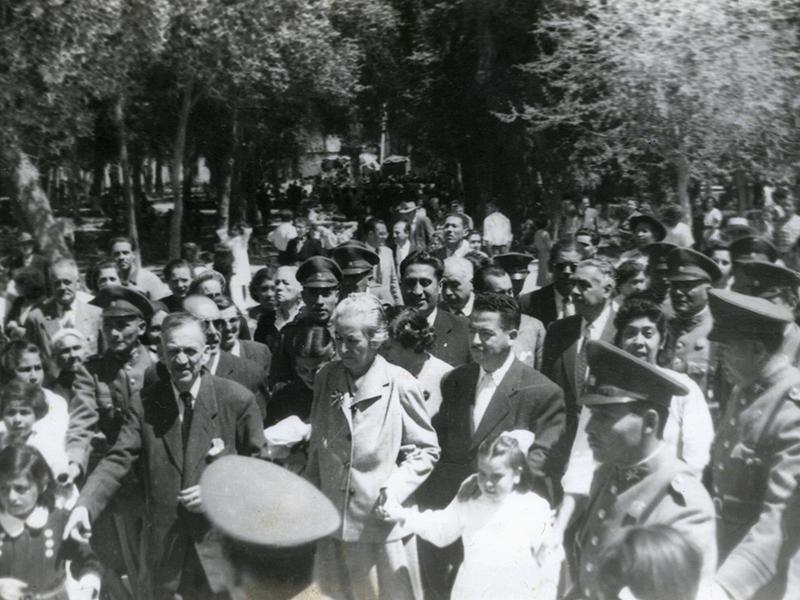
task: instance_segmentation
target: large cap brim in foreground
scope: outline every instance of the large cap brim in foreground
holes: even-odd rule
[[[329,535],[339,527],[341,519],[337,510],[325,495],[305,479],[278,465],[254,458],[231,455],[221,457],[205,469],[200,480],[200,492],[207,517],[223,534],[236,541],[263,546],[286,547],[301,545]]]

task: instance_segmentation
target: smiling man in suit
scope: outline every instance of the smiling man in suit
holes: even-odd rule
[[[516,300],[504,294],[484,293],[476,296],[469,322],[469,349],[474,362],[460,366],[445,376],[441,386],[443,399],[440,411],[433,421],[442,451],[440,460],[431,476],[419,490],[420,501],[428,507],[439,508],[446,506],[456,494],[462,481],[477,470],[477,450],[483,441],[493,439],[506,430],[523,429],[534,432],[535,440],[527,456],[538,492],[550,498],[555,473],[550,463],[550,449],[558,443],[564,432],[564,404],[562,391],[544,375],[519,361],[511,350],[520,326],[520,312]],[[451,548],[439,551],[420,543],[420,548],[425,582],[434,597],[447,597],[442,578],[458,563],[458,552]],[[429,565],[423,557],[423,551],[432,556]]]
[[[141,597],[152,597],[156,600],[222,598],[227,567],[223,558],[221,540],[206,520],[198,482],[206,464],[224,454],[261,455],[265,445],[260,415],[252,394],[239,384],[202,372],[203,362],[207,355],[206,338],[202,323],[192,316],[178,313],[169,316],[164,320],[160,353],[167,372],[135,395],[115,444],[87,480],[64,533],[85,542],[91,530],[91,524],[108,504],[130,471],[137,470],[146,500],[144,520],[142,563]]]
[[[50,270],[50,277],[54,295],[31,310],[26,321],[26,337],[40,348],[44,358],[49,361],[52,357],[51,337],[62,328],[75,328],[83,334],[87,341],[87,350],[89,355],[97,353],[101,320],[101,308],[78,300],[79,272],[78,267],[74,260],[66,258],[55,261]]]
[[[453,366],[461,365],[470,361],[470,357],[467,322],[465,318],[458,317],[438,307],[441,293],[441,283],[444,271],[444,267],[441,260],[427,251],[419,251],[408,256],[401,265],[400,271],[402,296],[405,305],[415,308],[423,314],[434,329],[436,336],[434,347],[429,351],[432,355]]]

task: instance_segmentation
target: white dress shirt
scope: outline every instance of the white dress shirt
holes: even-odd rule
[[[479,375],[475,396],[475,404],[473,408],[473,432],[477,429],[495,392],[515,359],[514,353],[509,351],[504,363],[497,369],[491,373],[486,371],[480,366]]]
[[[575,314],[574,304],[571,299],[560,294],[557,289],[554,288],[554,292],[557,318],[562,319],[568,316],[571,316]]]
[[[433,311],[428,315],[427,320],[429,326],[433,327],[434,325],[435,320],[438,313],[438,307],[435,307]]]
[[[403,260],[410,254],[411,246],[410,239],[407,239],[404,244],[396,245],[394,257],[395,259],[395,263],[398,269]]]
[[[181,393],[171,381],[171,384],[175,400],[178,408],[180,421],[183,422],[185,408],[180,396]],[[201,382],[201,377],[198,375],[189,390],[192,397],[192,408],[195,408]]]

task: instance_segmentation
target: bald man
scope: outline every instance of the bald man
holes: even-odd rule
[[[473,284],[473,264],[466,258],[452,256],[444,260],[444,274],[442,280],[442,307],[455,315],[467,317],[471,314],[475,296]]]

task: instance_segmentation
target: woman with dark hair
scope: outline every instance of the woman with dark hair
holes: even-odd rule
[[[391,307],[388,312],[389,322],[389,338],[383,345],[381,353],[388,361],[407,370],[417,378],[422,389],[428,414],[432,418],[438,413],[442,400],[440,385],[444,375],[452,370],[453,366],[429,354],[435,340],[435,332],[426,319],[418,310],[408,307]]]
[[[600,596],[605,600],[614,600],[633,597],[637,600],[695,600],[698,596],[703,558],[699,550],[680,532],[669,525],[659,524],[647,526],[634,526],[626,529],[620,539],[605,550],[601,556],[599,567]]]
[[[709,461],[710,447],[714,433],[709,407],[701,390],[693,380],[684,374],[660,367],[667,374],[684,384],[690,390],[686,396],[673,396],[663,438],[666,443],[675,449],[676,455],[690,466],[699,476]],[[635,356],[652,364],[660,364],[664,359],[661,355],[664,347],[666,318],[661,307],[646,297],[633,295],[619,308],[614,323],[617,332],[614,344]]]

